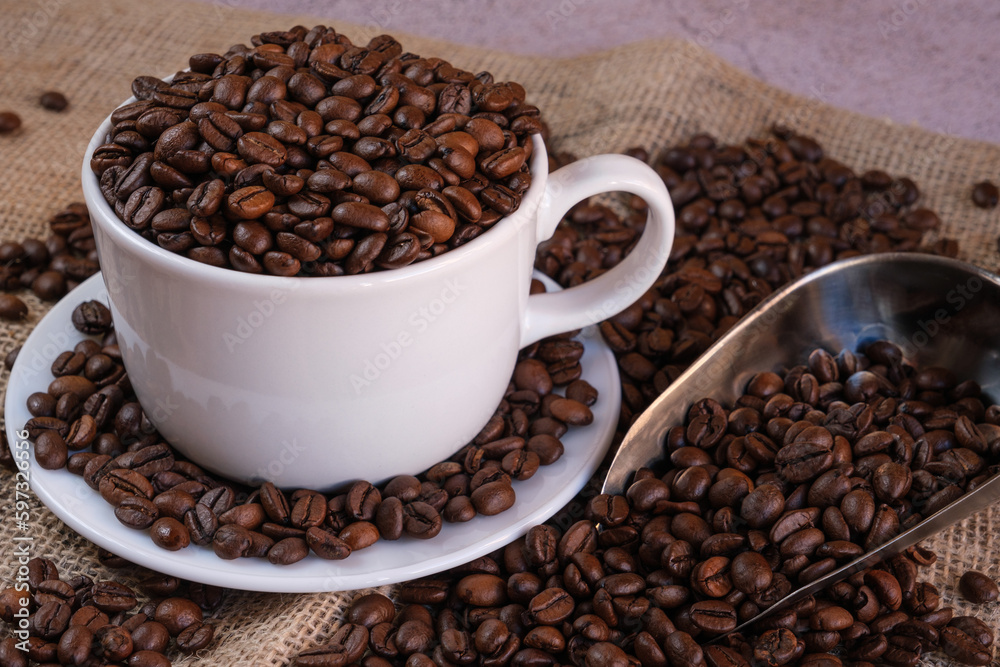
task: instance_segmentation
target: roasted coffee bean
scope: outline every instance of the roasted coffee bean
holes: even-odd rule
[[[0,293],[0,319],[11,321],[20,321],[25,319],[28,314],[28,307],[20,298],[12,294],[4,293]]]
[[[134,652],[128,659],[128,663],[129,667],[170,667],[171,663],[169,659],[161,653],[147,650],[143,650]]]
[[[298,537],[288,537],[277,542],[270,548],[267,554],[268,560],[272,563],[282,565],[290,564],[300,561],[308,555],[309,548],[305,539]]]
[[[153,498],[153,489],[148,479],[133,470],[119,468],[110,470],[100,478],[98,489],[104,499],[109,503],[115,506],[119,505],[126,496],[137,496],[149,499]]]
[[[68,458],[68,449],[64,438],[56,431],[44,431],[35,438],[35,459],[42,468],[50,470],[56,470],[65,466]]]
[[[549,588],[536,595],[529,603],[527,609],[533,620],[540,625],[557,625],[570,616],[575,608],[574,600],[566,591],[560,588]]]
[[[321,558],[329,560],[340,560],[349,556],[351,552],[351,547],[343,540],[331,533],[319,527],[311,527],[306,532],[306,540],[309,547],[314,553]],[[216,538],[219,536],[217,531]]]
[[[4,360],[4,366],[8,371],[12,370],[17,357],[22,347],[18,346],[13,348],[5,355]],[[38,416],[33,414],[34,416]]]
[[[994,580],[981,572],[971,570],[966,572],[961,576],[959,584],[959,589],[963,597],[967,600],[974,603],[979,604],[996,601],[1000,595],[1000,590]]]
[[[148,528],[160,518],[159,511],[156,505],[150,500],[142,496],[129,495],[122,498],[115,510],[115,515],[121,523],[131,528],[140,529]]]
[[[260,489],[260,501],[263,508],[268,517],[276,523],[284,525],[289,522],[291,514],[288,501],[283,492],[270,482],[266,482]]]
[[[128,657],[132,653],[133,647],[131,636],[129,632],[119,626],[109,624],[97,631],[96,635],[103,655],[106,659],[113,660],[122,660]]]
[[[207,623],[196,622],[188,626],[177,635],[176,642],[178,649],[185,653],[189,654],[194,653],[210,645],[214,636],[214,626]]]
[[[59,639],[57,652],[59,663],[65,665],[80,665],[90,657],[92,648],[93,634],[86,626],[73,626],[65,631]]]
[[[46,558],[40,558],[36,557],[29,560],[27,564],[27,578],[29,587],[33,589],[37,589],[41,586],[42,582],[55,580],[59,580],[59,572],[54,562]],[[7,589],[13,591],[17,589]]]
[[[972,201],[977,207],[985,209],[994,209],[1000,201],[1000,189],[997,185],[990,181],[983,181],[976,184],[972,190]]]
[[[761,555],[752,551],[746,551],[735,556],[731,563],[730,573],[734,587],[738,590],[747,595],[759,594],[766,590],[771,584],[773,574],[768,561]]]
[[[237,190],[228,196],[226,204],[228,211],[238,219],[253,219],[261,217],[273,207],[275,202],[274,194],[262,186],[249,186]]]
[[[190,600],[184,598],[175,597],[165,599],[157,604],[154,616],[155,620],[166,628],[170,635],[175,637],[186,628],[196,623],[201,623],[203,615],[200,607]]]
[[[251,537],[249,529],[234,523],[220,526],[213,537],[212,544],[213,549],[217,556],[224,559],[231,560],[247,555],[251,547]]]
[[[134,648],[136,652],[145,651],[163,653],[166,649],[170,639],[170,635],[165,626],[159,622],[153,621],[145,621],[134,629],[131,633]]]
[[[940,640],[942,649],[947,655],[964,664],[971,665],[985,665],[990,663],[992,659],[992,652],[957,627],[948,626],[940,630]]]
[[[291,525],[304,530],[312,527],[321,525],[326,516],[327,506],[325,498],[321,495],[309,493],[304,495],[297,500],[291,510],[289,517]],[[371,517],[360,516],[356,518],[366,519]]]
[[[477,512],[487,516],[498,514],[510,508],[515,503],[515,493],[511,483],[500,481],[486,483],[474,490],[471,495],[472,502]]]
[[[33,633],[45,639],[56,639],[65,632],[69,625],[72,612],[71,605],[65,601],[51,600],[40,605],[35,611],[31,619],[31,629]]]
[[[379,537],[379,531],[374,523],[366,521],[357,521],[349,524],[339,532],[338,537],[349,546],[352,552],[369,547],[375,543]]]
[[[395,606],[390,598],[378,593],[372,593],[359,596],[352,601],[346,615],[348,622],[363,626],[369,629],[378,624],[392,622],[396,614]]]
[[[426,502],[416,501],[404,505],[402,515],[403,529],[407,535],[422,539],[428,539],[434,537],[440,532],[442,525],[442,520],[437,510]]]
[[[694,603],[691,607],[689,612],[692,623],[702,631],[713,634],[721,634],[733,630],[737,624],[737,611],[730,605],[722,601],[714,600],[707,600]]]
[[[12,133],[20,127],[22,123],[20,116],[13,112],[9,111],[0,111],[0,134]]]
[[[102,611],[109,613],[114,613],[128,611],[134,608],[138,603],[135,592],[123,584],[109,581],[94,583],[92,590],[92,603]]]
[[[672,665],[677,665],[685,667],[699,667],[705,665],[704,654],[701,648],[688,632],[676,631],[668,635],[664,641],[664,652]]]
[[[82,303],[75,308],[72,314],[72,322],[75,328],[85,334],[106,334],[112,327],[111,311],[102,303],[94,300]]]
[[[250,164],[264,164],[276,168],[281,166],[287,158],[288,152],[284,145],[270,135],[260,132],[249,132],[239,137],[236,143],[237,153]]]

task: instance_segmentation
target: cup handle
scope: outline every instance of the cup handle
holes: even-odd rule
[[[605,320],[628,307],[652,286],[664,268],[673,242],[675,221],[672,202],[664,183],[657,173],[644,163],[632,157],[608,154],[587,158],[561,168],[550,175],[539,206],[536,244],[548,239],[565,213],[576,203],[599,193],[621,191],[641,196],[648,203],[649,215],[643,234],[631,253],[619,264],[593,280],[560,292],[537,294],[529,297],[521,331],[521,348],[548,336],[576,329]]]

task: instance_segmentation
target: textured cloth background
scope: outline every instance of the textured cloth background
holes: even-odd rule
[[[678,41],[644,43],[570,60],[518,57],[397,35],[407,51],[443,57],[466,70],[491,70],[498,79],[521,81],[550,124],[553,149],[584,156],[644,145],[656,155],[665,147],[703,130],[733,143],[764,132],[775,121],[816,137],[831,155],[860,171],[875,167],[915,179],[923,192],[922,203],[938,211],[945,223],[942,233],[959,239],[962,258],[995,271],[1000,263],[996,245],[998,214],[974,208],[969,195],[972,183],[1000,175],[1000,147],[946,136],[860,116],[765,86],[690,43]],[[138,74],[164,76],[186,67],[188,55],[205,51],[220,52],[260,31],[326,23],[362,43],[378,32],[375,28],[345,26],[329,19],[274,15],[200,4],[160,3],[141,7],[124,0],[7,2],[0,3],[4,37],[0,38],[0,107],[16,111],[25,121],[18,133],[0,136],[0,240],[46,234],[45,221],[66,203],[82,200],[78,178],[85,146],[101,120],[129,94],[130,81]],[[218,630],[214,647],[203,656],[179,659],[177,665],[286,665],[294,654],[329,637],[353,594],[275,595],[232,594],[216,615]],[[971,566],[1000,578],[1000,559],[995,551],[995,536],[1000,528],[1000,508],[993,507],[927,542],[941,557],[930,576],[948,603],[957,603],[958,613],[970,613],[955,597],[958,577]],[[36,503],[32,511],[36,533],[35,555],[49,556],[65,571],[103,578],[123,577],[97,565],[96,550]],[[21,342],[46,311],[46,305],[29,298],[30,316],[26,324],[0,326],[0,356]],[[38,94],[50,88],[64,92],[71,104],[63,114],[44,110],[37,105]],[[0,522],[10,517],[14,493],[9,472],[0,474]],[[0,579],[6,585],[12,577],[13,544],[0,537]],[[1000,611],[995,604],[975,611],[994,628],[1000,626]]]

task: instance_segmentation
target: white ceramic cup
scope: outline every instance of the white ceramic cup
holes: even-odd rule
[[[492,415],[506,390],[519,349],[547,336],[601,321],[624,309],[651,286],[665,264],[673,240],[674,216],[669,195],[657,173],[641,162],[618,154],[588,158],[548,174],[544,143],[535,136],[531,164],[533,181],[519,209],[467,244],[424,262],[393,270],[339,277],[283,277],[256,275],[205,265],[159,248],[125,226],[106,203],[89,165],[91,154],[109,135],[110,118],[95,133],[83,162],[82,180],[124,363],[144,411],[165,439],[186,457],[209,470],[238,481],[327,490],[357,478],[376,482],[398,474],[415,474],[448,457],[475,436]],[[649,221],[634,251],[618,266],[591,282],[555,294],[528,295],[536,246],[551,236],[562,215],[574,204],[593,194],[623,190],[641,196],[649,205]]]

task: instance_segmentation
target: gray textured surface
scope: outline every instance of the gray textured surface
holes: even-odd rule
[[[327,16],[333,26],[339,20],[380,28],[379,32],[405,32],[518,53],[571,56],[645,39],[681,37],[703,45],[767,83],[841,107],[945,133],[1000,143],[1000,4],[994,0],[935,1],[931,0],[847,0],[825,3],[792,3],[776,0],[418,0],[204,0],[230,6],[244,6],[272,11]]]

